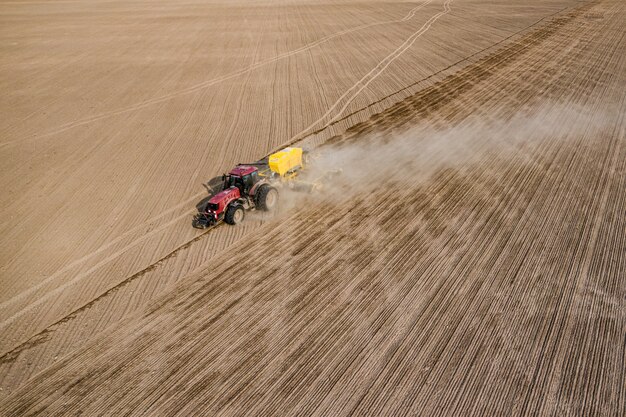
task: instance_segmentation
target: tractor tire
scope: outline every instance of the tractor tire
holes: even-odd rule
[[[270,185],[265,184],[260,187],[256,193],[255,204],[257,208],[263,211],[270,211],[276,208],[278,201],[278,190]]]
[[[233,204],[228,206],[224,217],[224,221],[228,224],[232,225],[236,225],[240,223],[244,220],[245,216],[245,211],[242,205],[238,204]]]

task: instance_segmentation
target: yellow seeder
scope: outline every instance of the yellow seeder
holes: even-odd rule
[[[320,174],[319,171],[315,174],[306,170],[309,161],[308,152],[301,148],[293,147],[289,147],[272,154],[268,158],[269,175],[274,179],[286,184],[291,190],[311,192],[322,189],[325,183],[341,172],[341,170],[336,170]]]
[[[304,153],[302,148],[290,147],[269,155],[268,164],[272,173],[284,179],[294,179],[304,167],[303,155]]]

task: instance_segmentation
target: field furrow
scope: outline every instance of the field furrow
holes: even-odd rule
[[[616,0],[585,2],[552,1],[536,5],[443,0],[409,3],[337,2],[327,5],[216,5],[211,18],[201,3],[163,7],[172,20],[158,37],[127,43],[117,57],[130,57],[142,43],[154,62],[137,70],[151,81],[138,85],[121,75],[122,64],[113,60],[88,92],[77,92],[62,73],[94,59],[95,51],[67,51],[69,61],[46,80],[33,82],[40,89],[65,86],[67,97],[52,97],[50,105],[105,98],[87,112],[69,106],[64,114],[43,116],[40,105],[25,101],[25,81],[17,76],[10,96],[19,109],[0,129],[5,134],[0,153],[9,162],[0,187],[12,195],[22,186],[28,192],[0,206],[13,219],[20,208],[50,203],[50,215],[37,227],[28,228],[38,214],[0,225],[8,243],[0,254],[3,293],[1,299],[0,414],[8,416],[51,415],[622,415],[626,402],[626,232],[626,21],[626,5]],[[235,163],[256,160],[283,143],[315,149],[317,169],[342,168],[344,172],[318,194],[281,194],[281,209],[275,215],[250,214],[244,224],[198,232],[189,225],[195,204],[207,194],[196,185]],[[194,51],[182,64],[172,64],[154,48],[187,25],[193,27],[184,46]],[[138,35],[160,17],[151,13],[127,25]],[[35,141],[47,156],[34,156],[24,168],[17,162]],[[4,5],[8,22],[38,5]],[[105,3],[98,5],[112,15],[140,7],[139,1],[122,6]],[[104,90],[108,80],[120,78],[114,94],[128,95],[117,103]],[[34,66],[31,75],[47,76],[19,50],[2,47]],[[84,181],[104,167],[105,156],[111,165],[92,185]],[[223,24],[246,21],[235,35],[226,33]],[[113,45],[96,35],[103,52]],[[26,177],[11,186],[9,179],[23,172]],[[15,68],[3,61],[2,75]],[[201,22],[217,25],[214,33]],[[174,72],[159,71],[158,62]]]

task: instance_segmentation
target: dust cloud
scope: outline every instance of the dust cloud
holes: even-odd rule
[[[311,195],[286,191],[281,194],[281,213],[303,205],[303,200],[324,202],[324,204],[345,202],[345,198],[375,191],[377,186],[391,182],[407,187],[418,185],[426,181],[442,169],[451,168],[461,171],[479,164],[490,170],[490,161],[497,159],[501,161],[511,156],[528,158],[528,163],[533,163],[533,150],[546,141],[561,141],[576,140],[584,131],[600,132],[609,127],[605,121],[609,117],[599,117],[595,110],[581,106],[546,103],[531,110],[505,117],[495,114],[490,117],[472,116],[453,126],[446,126],[446,122],[422,124],[398,133],[379,133],[322,146],[311,152],[311,161],[304,177],[306,181],[323,183],[322,190]],[[328,174],[339,169],[342,174],[334,176]]]

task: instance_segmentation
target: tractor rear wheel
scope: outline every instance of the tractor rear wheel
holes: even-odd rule
[[[272,186],[266,185],[262,185],[257,192],[255,202],[256,206],[261,210],[266,211],[270,211],[274,209],[278,203],[278,190]]]
[[[225,222],[231,225],[235,225],[240,223],[244,220],[245,212],[243,206],[239,204],[233,204],[229,205],[226,211],[224,219]]]

